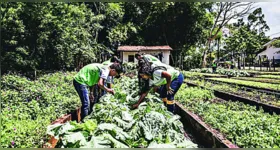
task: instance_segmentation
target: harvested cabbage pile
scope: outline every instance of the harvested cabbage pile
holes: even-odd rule
[[[61,125],[61,124],[50,125],[48,128],[47,134],[54,136],[59,140],[56,146],[58,148],[135,148],[139,147],[152,148],[195,148],[198,146],[184,136],[183,124],[179,121],[180,117],[169,112],[156,95],[149,94],[146,99],[146,102],[142,103],[137,109],[133,110],[130,109],[131,105],[138,101],[139,96],[137,95],[138,91],[137,87],[138,83],[136,78],[132,79],[124,76],[122,79],[118,80],[114,86],[115,91],[115,95],[107,94],[101,98],[99,103],[94,105],[92,113],[84,119],[84,123],[69,122]]]

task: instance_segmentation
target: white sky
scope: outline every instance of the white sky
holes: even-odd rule
[[[265,18],[264,18],[270,28],[270,30],[266,32],[266,35],[271,37],[272,38],[276,37],[280,37],[280,2],[257,2],[254,6],[257,8],[261,7],[262,8],[262,12],[265,16]],[[232,23],[237,21],[235,20],[233,20],[229,22]],[[246,21],[247,15],[244,19],[245,23]]]
[[[268,31],[267,30],[266,35],[271,36],[271,38],[276,37],[280,37],[280,2],[259,2],[255,4],[257,7],[261,7],[264,15],[265,15],[265,19],[267,23],[270,28],[270,31]],[[275,34],[276,33],[278,34]],[[275,35],[272,35],[273,34]]]

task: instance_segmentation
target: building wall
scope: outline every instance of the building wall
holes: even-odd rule
[[[280,59],[280,53],[277,54],[278,51],[280,51],[280,48],[270,47],[268,48],[264,51],[258,54],[258,56],[265,55],[269,58],[267,59],[273,59],[273,55],[274,57],[274,59]]]
[[[163,51],[163,55],[162,62],[169,65],[169,61],[170,51]],[[129,55],[133,55],[133,56],[138,52],[120,52],[123,54],[121,54],[123,58],[122,59],[123,62],[128,62],[128,57]],[[162,51],[144,51],[139,53],[152,54],[150,55],[154,54],[157,54],[161,52]],[[138,62],[137,61],[134,57],[134,62]]]

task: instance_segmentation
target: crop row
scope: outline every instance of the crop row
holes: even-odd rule
[[[273,95],[269,94],[268,94],[254,90],[247,91],[246,88],[243,88],[239,86],[228,83],[218,83],[205,80],[203,80],[192,78],[187,78],[185,81],[197,84],[198,85],[206,87],[210,89],[211,89],[224,92],[233,94],[250,99],[268,104],[270,104],[276,106],[280,106],[280,99]]]
[[[242,70],[232,69],[227,69],[220,67],[219,66],[216,70],[215,74],[225,75],[229,76],[242,77],[250,76],[251,75],[247,72]],[[203,68],[201,69],[191,69],[190,72],[208,73],[214,73],[212,69],[213,68]]]
[[[280,76],[278,75],[258,75],[257,78],[262,78],[275,79],[280,79]]]
[[[251,81],[260,82],[265,83],[280,84],[280,80],[272,79],[265,78],[261,78],[247,77],[234,77],[236,78],[231,78],[234,79],[240,80]]]
[[[182,71],[183,75],[186,77],[192,77],[196,76],[194,77],[204,79],[206,77],[228,77],[226,76],[217,74],[205,73],[194,72],[186,71]]]
[[[174,148],[178,147],[189,148],[194,148],[198,146],[185,138],[184,134],[183,125],[179,120],[180,117],[169,112],[158,97],[152,94],[148,95],[145,102],[140,105],[138,109],[132,110],[130,108],[131,104],[136,103],[139,97],[137,90],[137,79],[131,79],[127,77],[124,77],[115,83],[114,88],[116,92],[114,96],[110,94],[106,94],[101,98],[99,103],[95,104],[93,108],[93,112],[85,118],[85,122],[78,125],[72,122],[63,124],[49,125],[47,134],[57,137],[59,140],[56,146],[58,148],[135,148],[139,147],[158,148]]]
[[[272,148],[270,147],[279,148],[280,146],[280,141],[279,136],[280,132],[280,128],[279,124],[280,118],[278,115],[271,115],[262,111],[264,110],[256,110],[256,108],[245,104],[240,102],[230,102],[221,100],[214,97],[212,91],[202,89],[195,87],[184,87],[187,85],[183,85],[183,87],[177,92],[176,99],[182,104],[189,110],[201,116],[203,120],[214,128],[218,130],[224,134],[227,139],[236,144],[240,147],[245,148]]]
[[[262,83],[261,82],[247,81],[234,79],[220,78],[209,78],[207,79],[213,81],[217,81],[233,84],[237,84],[246,86],[250,86],[258,88],[269,89],[276,90],[280,90],[280,85],[278,84]]]
[[[269,72],[263,71],[259,71],[245,70],[249,73],[250,73],[258,75],[280,75],[280,72]]]

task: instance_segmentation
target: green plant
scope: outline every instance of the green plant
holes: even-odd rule
[[[263,78],[258,78],[244,77],[237,77],[232,79],[236,79],[238,80],[253,81],[266,83],[269,83],[280,84],[280,80],[271,79]]]
[[[258,75],[257,78],[262,78],[275,79],[280,79],[280,76],[278,75]]]
[[[225,69],[221,67],[218,67],[215,73],[216,74],[231,76],[239,77],[243,77],[250,76],[250,74],[248,72],[240,70],[234,69]],[[191,69],[190,72],[206,73],[213,73],[212,69],[210,68],[203,68],[201,69]],[[203,74],[201,75],[210,76],[219,76],[217,75]]]
[[[204,68],[200,69],[199,68],[195,69],[191,69],[190,72],[194,72],[205,73],[212,73],[212,69],[210,68]]]
[[[179,100],[187,109],[199,115],[205,122],[221,132],[232,142],[243,148],[276,148],[280,147],[280,142],[279,138],[280,129],[278,125],[280,120],[279,116],[275,114],[271,115],[266,113],[262,110],[256,110],[256,108],[239,102],[228,102],[214,98],[210,96],[200,97],[201,93],[205,93],[204,95],[210,95],[206,93],[212,93],[211,91],[204,90],[197,88],[192,88],[191,93],[195,97],[185,96],[186,95],[190,95],[190,88],[181,88],[177,93],[175,98]]]
[[[274,41],[270,44],[273,46],[277,48],[280,48],[280,40],[278,39]]]
[[[218,78],[209,78],[209,80],[214,81],[218,81],[227,83],[236,84],[247,86],[251,86],[259,88],[268,89],[278,90],[280,89],[280,85],[276,84],[263,83],[251,81],[247,81],[234,79]]]
[[[228,75],[228,76],[243,77],[251,75],[248,73],[248,72],[240,70],[234,69],[225,69],[221,67],[218,67],[216,71],[217,74]]]
[[[6,75],[2,76],[1,85],[1,104],[2,108],[1,113],[1,145],[5,148],[37,148],[42,146],[46,139],[44,132],[50,123],[64,114],[66,114],[78,108],[81,104],[78,96],[72,84],[73,77],[76,72],[56,72],[58,73],[44,75],[36,80],[32,81],[24,77],[17,75]]]
[[[156,96],[150,93],[146,98],[146,102],[142,103],[137,110],[130,110],[130,105],[136,103],[139,97],[137,93],[137,79],[135,78],[131,79],[127,77],[124,77],[116,82],[114,86],[115,91],[115,95],[107,94],[102,97],[99,103],[95,104],[93,108],[93,112],[85,118],[85,123],[80,124],[82,126],[89,121],[96,122],[96,127],[91,133],[86,132],[82,129],[76,130],[76,127],[68,123],[61,125],[55,125],[49,126],[49,129],[47,133],[56,137],[60,137],[58,145],[55,147],[62,148],[73,148],[84,147],[91,148],[110,147],[114,148],[153,147],[160,147],[164,146],[175,147],[194,148],[198,146],[187,139],[184,136],[183,124],[179,121],[180,117],[167,111],[166,107],[162,104],[160,99]],[[63,130],[63,128],[67,128],[69,130]]]

